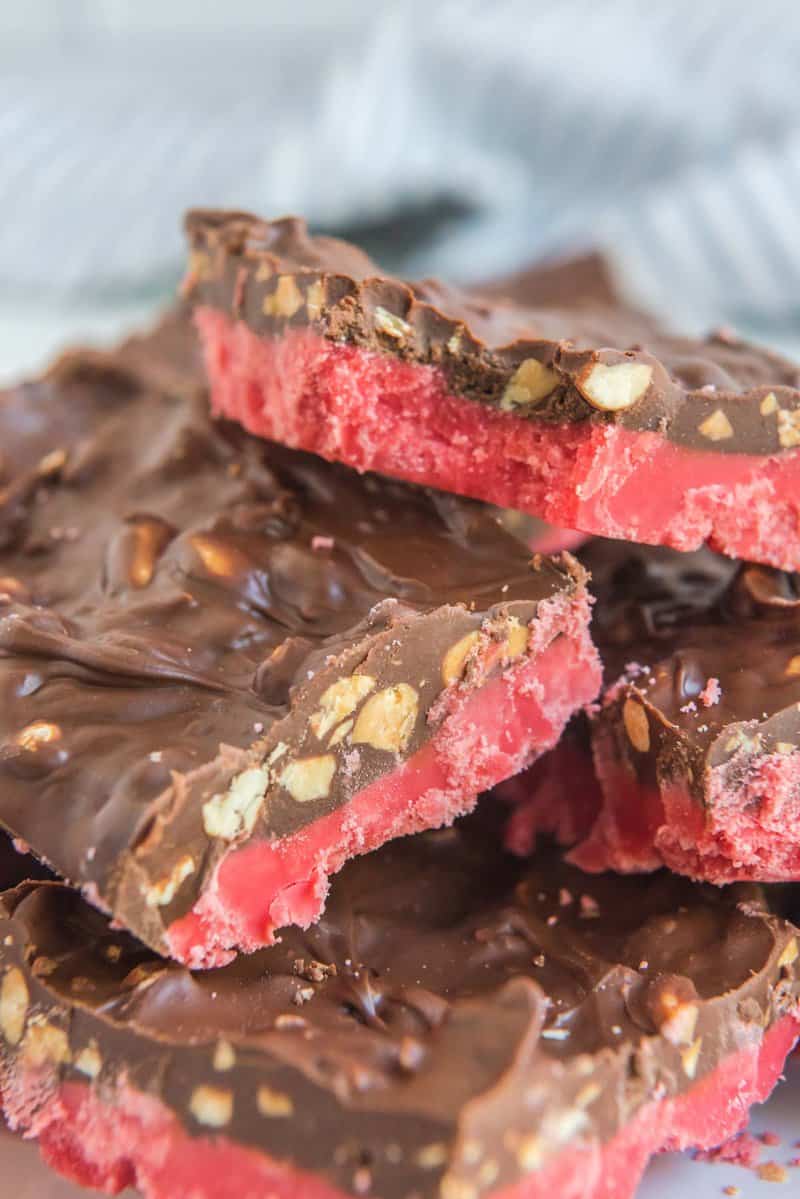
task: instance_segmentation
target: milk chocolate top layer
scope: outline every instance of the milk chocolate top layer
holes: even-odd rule
[[[683,446],[726,453],[774,454],[800,445],[800,370],[792,362],[722,332],[697,341],[663,334],[647,316],[627,308],[598,304],[531,307],[459,290],[431,279],[412,284],[386,276],[356,247],[328,237],[311,237],[303,220],[291,218],[268,222],[245,213],[197,210],[186,217],[191,253],[184,291],[195,305],[209,305],[245,322],[257,333],[272,335],[308,325],[327,338],[391,354],[441,369],[453,393],[533,419],[555,422],[598,422],[658,433]]]
[[[625,302],[619,291],[608,260],[598,251],[588,251],[576,256],[540,262],[507,276],[493,279],[474,288],[481,296],[505,300],[526,307],[618,306],[624,306]]]
[[[207,1133],[201,1100],[219,1100],[229,1116],[213,1131],[319,1174],[341,1189],[393,1199],[487,1192],[513,1183],[581,1138],[608,1140],[648,1101],[687,1092],[729,1055],[760,1042],[765,1030],[798,1003],[795,936],[757,887],[704,888],[665,873],[641,878],[587,877],[547,853],[527,863],[504,856],[483,812],[451,829],[404,839],[348,864],[335,882],[321,923],[306,932],[288,930],[277,946],[201,976],[156,958],[60,884],[24,886],[5,895],[0,933],[0,963],[24,974],[39,1044],[42,1020],[67,1031],[70,1058],[61,1075],[87,1081],[81,1051],[88,1047],[101,1095],[125,1071],[130,1084],[159,1096],[194,1135]],[[17,1050],[24,1067],[27,1040],[21,1035]]]
[[[536,561],[478,505],[350,471],[254,438],[209,417],[188,320],[172,318],[155,334],[111,354],[68,355],[44,378],[0,397],[0,822],[69,879],[84,885],[156,947],[163,927],[187,911],[228,842],[209,838],[201,818],[202,805],[248,768],[301,744],[325,687],[366,662],[375,690],[407,681],[416,689],[419,716],[404,733],[403,751],[412,754],[437,726],[427,711],[444,687],[440,665],[449,646],[487,623],[531,622],[541,601],[561,595],[567,604],[582,585],[578,564]],[[262,837],[286,836],[349,800],[350,793],[394,767],[399,756],[365,745],[357,765],[335,772],[328,794],[303,803],[275,785],[251,832]],[[143,891],[186,871],[187,853],[195,867],[170,899],[144,904]],[[329,751],[337,763],[347,744]]]
[[[643,701],[650,725],[650,749],[640,758],[650,758],[659,771],[692,766],[690,774],[699,793],[704,788],[704,766],[724,763],[744,748],[749,752],[788,752],[800,746],[800,589],[797,576],[765,567],[731,562],[705,550],[690,555],[663,548],[634,547],[598,539],[581,548],[580,557],[592,573],[592,588],[596,596],[594,635],[601,649],[608,684],[623,676]]]

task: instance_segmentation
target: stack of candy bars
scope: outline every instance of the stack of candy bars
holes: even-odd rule
[[[790,571],[800,566],[800,372],[788,362],[722,335],[698,343],[672,337],[610,295],[597,263],[523,276],[470,293],[387,278],[355,247],[309,235],[302,222],[198,211],[188,218],[190,260],[181,303],[155,330],[109,353],[68,353],[41,379],[0,396],[0,826],[0,1099],[10,1129],[38,1140],[44,1160],[63,1175],[113,1194],[131,1185],[153,1199],[629,1199],[651,1155],[667,1148],[720,1146],[772,1090],[800,1028],[800,780],[800,595]]]

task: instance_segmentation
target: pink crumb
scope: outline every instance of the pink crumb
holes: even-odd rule
[[[719,679],[715,677],[710,677],[707,681],[706,686],[698,697],[701,703],[706,707],[711,707],[719,702],[722,693]]]
[[[762,1141],[748,1132],[740,1132],[714,1149],[698,1151],[695,1155],[695,1160],[713,1164],[732,1164],[751,1170],[758,1167],[762,1145]]]
[[[759,1139],[763,1145],[770,1147],[778,1147],[781,1143],[781,1138],[775,1133],[770,1131],[766,1131],[760,1135],[758,1139]]]
[[[315,535],[311,541],[311,549],[316,552],[333,549],[335,543],[334,538],[330,536]]]

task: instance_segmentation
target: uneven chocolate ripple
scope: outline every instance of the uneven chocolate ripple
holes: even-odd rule
[[[625,303],[614,278],[609,260],[599,251],[588,251],[574,256],[541,262],[504,277],[492,279],[472,289],[484,297],[507,301],[529,308],[605,306],[625,307]]]
[[[668,770],[669,762],[693,762],[695,787],[703,791],[703,761],[717,766],[746,746],[759,753],[800,746],[800,594],[798,576],[764,567],[733,562],[706,550],[685,554],[664,548],[637,547],[595,538],[577,552],[592,575],[592,589],[596,597],[593,631],[603,657],[606,682],[612,685],[622,674],[634,684],[654,722],[651,755],[653,768]],[[719,680],[720,698],[707,706],[700,698],[710,678]]]
[[[162,927],[189,909],[219,851],[201,824],[202,801],[222,791],[243,768],[268,756],[276,742],[299,743],[324,686],[371,654],[370,667],[382,686],[408,678],[419,688],[419,711],[424,714],[443,687],[439,666],[448,647],[488,617],[531,619],[540,600],[576,590],[579,568],[538,563],[478,505],[349,471],[253,438],[210,417],[188,320],[176,315],[150,337],[134,340],[117,353],[68,355],[43,379],[0,396],[0,822],[71,880],[88,886],[150,943],[159,947]],[[337,774],[329,797],[300,805],[284,792],[271,797],[262,835],[285,836],[349,799],[349,790],[386,771],[389,755],[365,746],[361,776]],[[166,875],[189,846],[202,866],[171,903],[146,907],[141,891]],[[409,754],[429,735],[431,725],[419,719],[408,747]]]
[[[325,336],[441,367],[453,392],[491,405],[500,405],[507,387],[521,362],[532,359],[555,373],[551,392],[532,403],[513,403],[515,414],[536,420],[612,422],[634,430],[657,431],[678,444],[721,453],[774,454],[800,445],[800,369],[785,358],[721,331],[699,341],[665,334],[646,315],[614,304],[574,305],[569,293],[560,306],[529,307],[456,289],[435,280],[409,283],[388,277],[355,246],[327,237],[311,237],[303,220],[291,218],[268,222],[246,213],[196,210],[186,217],[191,253],[184,291],[194,305],[209,305],[244,321],[259,334],[310,325]],[[610,366],[633,362],[652,369],[649,385],[632,407],[602,412],[585,397],[585,375],[597,362]]]
[[[797,1000],[798,982],[787,946],[793,936],[759,887],[704,888],[665,873],[643,878],[588,878],[547,853],[526,864],[503,855],[491,824],[496,811],[487,810],[447,830],[404,839],[348,864],[335,881],[325,915],[310,931],[287,930],[280,944],[210,974],[195,974],[156,958],[66,888],[57,884],[22,887],[2,901],[8,923],[0,923],[0,961],[24,971],[35,1011],[68,1031],[72,1054],[94,1041],[102,1059],[101,1088],[127,1068],[133,1084],[160,1096],[196,1134],[204,1130],[188,1112],[194,1088],[207,1084],[233,1095],[233,1113],[224,1133],[351,1190],[357,1172],[382,1199],[436,1196],[443,1174],[470,1185],[475,1195],[517,1180],[538,1136],[544,1162],[578,1135],[607,1139],[649,1099],[684,1092],[736,1048],[752,1043]],[[671,996],[698,1009],[686,1041],[664,1024]],[[266,1118],[257,1111],[257,1088],[266,1085],[285,1118]],[[230,1069],[214,1069],[215,1050]],[[698,1069],[687,1067],[690,1042]]]

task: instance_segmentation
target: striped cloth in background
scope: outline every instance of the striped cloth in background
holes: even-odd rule
[[[686,327],[729,321],[790,338],[800,317],[800,6],[787,0],[556,0],[328,2],[157,0],[30,0],[23,6],[4,5],[0,20],[0,279],[5,295],[116,299],[167,294],[181,268],[180,213],[192,203],[244,206],[272,214],[302,210],[319,226],[363,237],[391,268],[469,279],[509,270],[523,260],[591,244],[609,245],[633,293]]]

